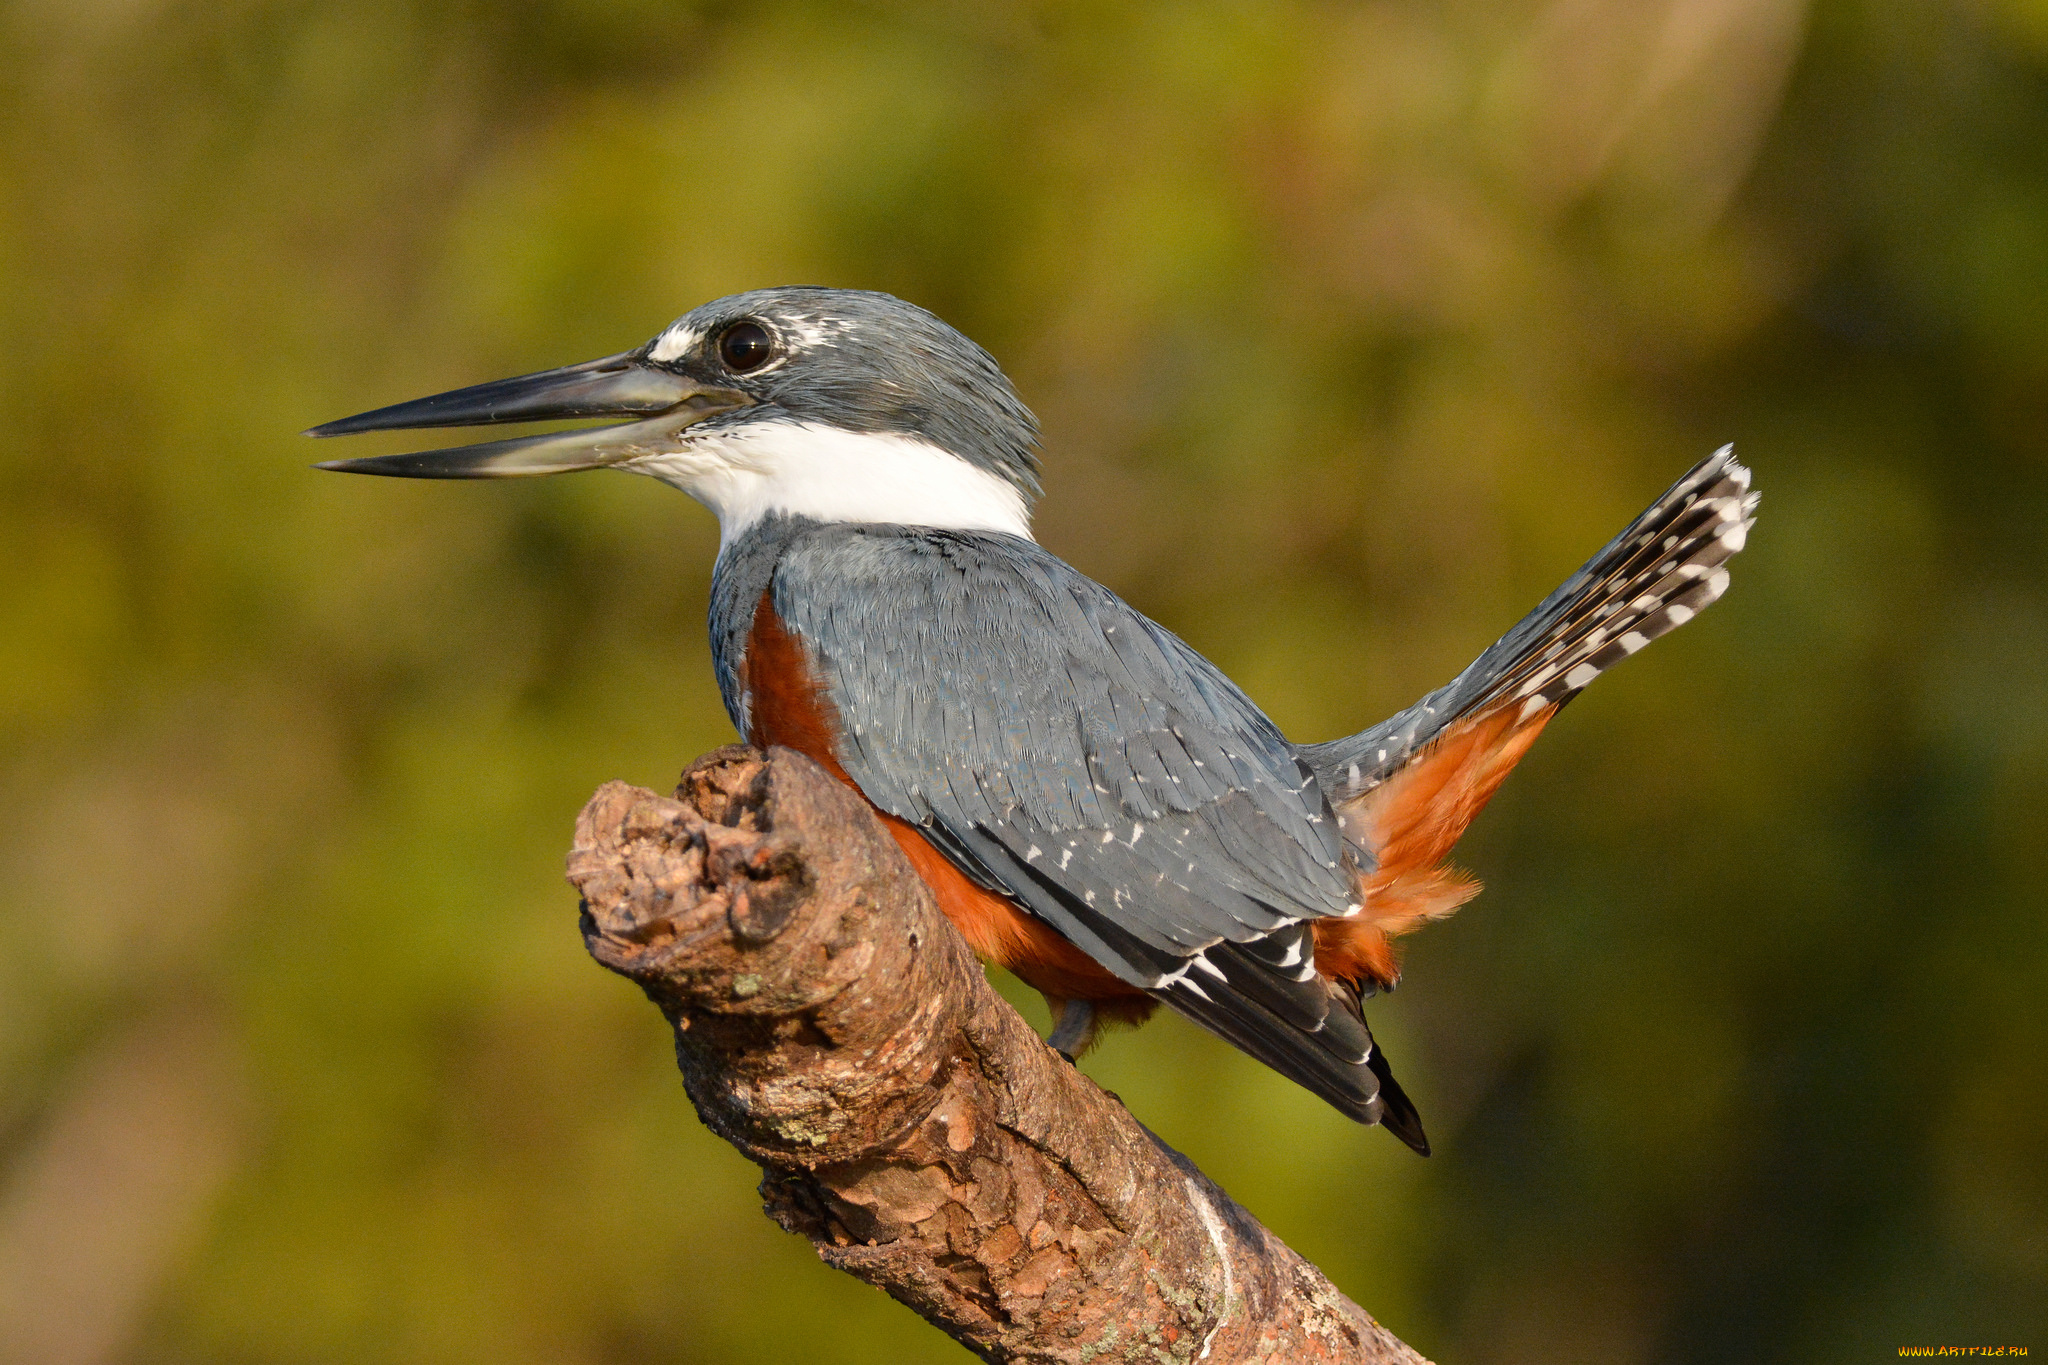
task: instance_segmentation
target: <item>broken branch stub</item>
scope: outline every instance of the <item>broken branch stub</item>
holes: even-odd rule
[[[824,1261],[883,1289],[988,1361],[1417,1362],[1421,1360],[1042,1041],[996,992],[900,851],[859,796],[799,753],[728,747],[695,763],[673,799],[617,782],[600,789],[579,818],[568,874],[583,896],[585,942],[599,962],[637,982],[673,1025],[685,1087],[705,1124],[763,1167],[766,1209],[784,1228],[810,1238]]]

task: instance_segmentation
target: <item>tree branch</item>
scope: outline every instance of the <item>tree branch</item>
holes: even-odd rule
[[[1422,1362],[1408,1349],[1045,1043],[995,991],[900,851],[856,794],[798,753],[732,747],[707,755],[686,772],[675,800],[618,782],[600,789],[580,816],[568,876],[584,896],[583,934],[598,962],[637,981],[674,1027],[684,1085],[705,1124],[763,1167],[766,1210],[782,1227],[810,1238],[824,1261],[883,1289],[989,1362]]]

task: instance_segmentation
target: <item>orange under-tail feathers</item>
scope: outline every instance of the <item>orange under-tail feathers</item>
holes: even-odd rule
[[[1355,918],[1315,923],[1317,969],[1324,975],[1387,988],[1397,981],[1399,971],[1391,939],[1430,921],[1448,916],[1482,890],[1473,876],[1442,861],[1556,712],[1556,705],[1542,708],[1524,719],[1511,704],[1450,728],[1396,774],[1338,810],[1348,837],[1376,853],[1378,867],[1357,877],[1362,910]]]
[[[1557,709],[1612,665],[1696,616],[1720,596],[1730,581],[1725,562],[1742,548],[1757,505],[1748,472],[1725,447],[1693,468],[1454,682],[1372,733],[1381,767],[1365,762],[1364,736],[1306,749],[1338,780],[1330,789],[1348,839],[1375,854],[1378,866],[1358,879],[1363,908],[1353,920],[1317,923],[1317,966],[1326,973],[1367,984],[1391,985],[1398,975],[1390,938],[1450,913],[1478,892],[1478,882],[1441,861]],[[1413,755],[1403,753],[1404,737],[1441,714],[1457,717]]]

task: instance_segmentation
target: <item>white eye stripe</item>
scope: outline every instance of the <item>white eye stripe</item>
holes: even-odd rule
[[[704,335],[700,329],[678,323],[665,331],[655,340],[648,353],[648,358],[657,363],[671,362],[691,352],[703,341]]]

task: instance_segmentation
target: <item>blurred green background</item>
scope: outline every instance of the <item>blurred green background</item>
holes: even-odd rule
[[[610,474],[503,486],[405,484],[313,474],[302,427],[389,401],[628,348],[695,303],[748,286],[808,282],[890,290],[935,310],[996,352],[1046,426],[1042,540],[1215,657],[1298,739],[1349,732],[1442,682],[1698,457],[1734,439],[1766,497],[1726,604],[1604,681],[1554,725],[1461,850],[1493,889],[1411,945],[1407,986],[1372,1013],[1439,1146],[1426,1163],[1171,1018],[1107,1042],[1086,1067],[1397,1332],[1442,1362],[1868,1362],[1908,1344],[2048,1344],[2048,6],[2037,0],[1491,0],[1128,4],[15,0],[0,10],[0,716],[0,1359],[28,1362],[923,1362],[964,1353],[761,1218],[751,1168],[694,1122],[656,1013],[584,957],[561,864],[575,810],[607,778],[665,787],[689,758],[728,739],[701,626],[716,528],[673,490]]]

